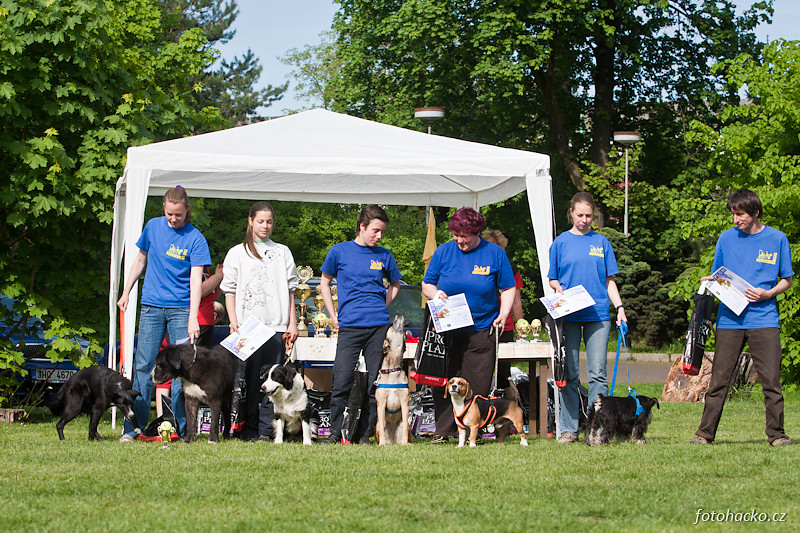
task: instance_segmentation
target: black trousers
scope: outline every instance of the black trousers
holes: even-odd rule
[[[448,379],[457,376],[462,377],[468,381],[474,394],[489,396],[496,355],[495,346],[495,340],[490,330],[470,332],[454,332],[448,335]],[[444,397],[445,387],[433,387],[436,428],[436,434],[450,437],[457,435],[457,428],[453,414],[452,403],[448,397]]]
[[[241,433],[241,439],[253,439],[259,436],[272,436],[272,429],[273,407],[271,401],[260,391],[264,380],[261,378],[262,368],[266,371],[274,364],[282,362],[284,353],[284,344],[282,338],[282,333],[278,332],[247,359],[245,363],[245,386],[246,390],[245,405],[245,420]],[[268,425],[258,423],[260,418],[268,423]]]
[[[335,437],[341,437],[341,433],[344,411],[348,401],[354,378],[359,356],[363,352],[367,368],[369,383],[368,395],[369,399],[369,414],[367,426],[359,429],[359,436],[371,436],[374,432],[374,427],[377,422],[377,406],[375,398],[375,383],[383,360],[383,345],[389,325],[382,326],[359,328],[348,327],[340,328],[338,335],[336,354],[332,374],[331,415],[331,425],[330,436]]]

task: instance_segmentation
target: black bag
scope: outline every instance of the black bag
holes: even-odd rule
[[[557,387],[562,388],[566,387],[566,355],[564,325],[564,318],[554,319],[548,314],[544,318],[544,325],[553,346],[554,352],[554,365],[553,374],[555,383]]]
[[[418,385],[428,385],[436,387],[444,387],[448,382],[447,369],[447,355],[448,349],[445,336],[436,332],[431,317],[428,307],[426,306],[425,313],[424,326],[420,334],[414,361],[414,369],[408,374]]]
[[[706,343],[710,333],[712,324],[712,316],[714,305],[714,299],[711,295],[696,293],[693,297],[693,308],[686,336],[682,368],[685,375],[698,375],[703,361]]]
[[[368,373],[356,371],[347,404],[344,411],[341,430],[343,443],[347,444],[358,441],[361,436],[365,435],[367,430],[369,413],[368,379]]]

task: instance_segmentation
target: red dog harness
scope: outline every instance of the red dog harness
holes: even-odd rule
[[[453,409],[454,417],[460,425],[466,427],[466,425],[463,420],[466,415],[469,411],[471,407],[475,404],[479,411],[480,419],[484,420],[479,424],[479,428],[483,428],[493,422],[497,414],[497,409],[494,403],[495,398],[488,398],[478,395],[476,395],[466,404],[462,412],[458,415],[455,411],[455,406]]]

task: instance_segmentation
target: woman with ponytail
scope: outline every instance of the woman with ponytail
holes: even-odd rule
[[[291,251],[284,245],[273,242],[270,238],[275,225],[275,212],[268,202],[256,202],[250,209],[246,234],[243,242],[228,251],[223,265],[224,277],[220,287],[225,295],[226,310],[230,319],[230,332],[238,332],[239,326],[252,316],[275,332],[272,337],[246,360],[245,373],[246,400],[245,421],[241,433],[242,440],[254,440],[260,437],[272,438],[272,404],[266,398],[259,414],[261,376],[261,368],[281,362],[284,354],[283,334],[287,332],[292,343],[297,337],[297,323],[294,302],[294,292],[298,284],[295,264]],[[267,421],[259,430],[259,418]]]

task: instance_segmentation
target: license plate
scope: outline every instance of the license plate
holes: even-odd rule
[[[32,379],[35,381],[48,381],[52,383],[62,383],[69,379],[73,375],[77,372],[77,370],[71,369],[34,369]]]

